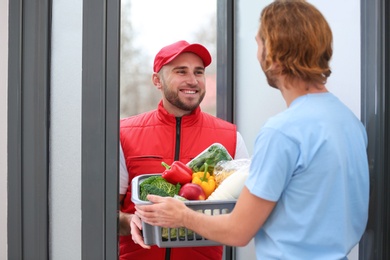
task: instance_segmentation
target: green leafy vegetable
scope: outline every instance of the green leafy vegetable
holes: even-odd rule
[[[225,148],[222,145],[218,144],[214,144],[216,145],[211,145],[205,152],[201,154],[190,162],[189,167],[194,171],[192,172],[197,172],[204,171],[204,167],[205,163],[207,163],[209,168],[208,167],[208,172],[212,174],[215,166],[218,162],[232,160],[232,158]]]
[[[155,175],[147,178],[143,181],[141,182],[140,187],[140,197],[139,195],[140,200],[148,201],[146,197],[148,194],[152,194],[166,197],[168,196],[172,197],[175,195],[177,195],[181,187],[179,183],[175,185],[172,184],[168,182],[163,178],[159,175]]]
[[[162,178],[162,177],[158,175],[154,175],[154,176],[147,177],[146,179],[141,182],[140,187],[142,187],[144,185],[153,183],[155,181],[160,181],[158,180]]]

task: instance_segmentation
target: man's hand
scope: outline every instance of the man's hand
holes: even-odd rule
[[[135,215],[132,216],[130,224],[131,228],[131,232],[132,238],[135,244],[137,244],[146,249],[150,249],[151,248],[150,246],[145,244],[141,233],[142,227],[142,223],[139,217]]]
[[[143,240],[143,237],[141,231],[142,227],[142,223],[139,217],[133,214],[131,214],[125,213],[120,211],[119,220],[119,235],[124,236],[132,235],[132,238],[135,244],[138,244],[144,248],[149,249],[150,249],[150,246],[145,244]]]

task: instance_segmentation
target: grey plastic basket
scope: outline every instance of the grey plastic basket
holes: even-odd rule
[[[161,248],[171,247],[185,247],[208,246],[212,246],[221,245],[221,243],[207,239],[185,228],[164,228],[156,226],[153,226],[143,222],[142,225],[142,230],[145,244],[152,245],[156,245]],[[225,214],[232,211],[236,203],[236,200],[215,200],[209,201],[205,200],[203,201],[184,201],[187,207],[205,214],[216,215]],[[139,186],[142,181],[151,176],[156,175],[162,175],[160,174],[146,174],[133,178],[132,183],[132,202],[135,204],[151,204],[150,202],[141,200],[139,198]]]

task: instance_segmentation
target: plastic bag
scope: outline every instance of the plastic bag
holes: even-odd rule
[[[213,193],[209,196],[207,200],[234,200],[238,198],[245,184],[245,182],[249,173],[250,159],[243,159],[241,160],[234,160],[225,162],[221,162],[219,166],[215,168],[214,172],[215,178],[219,180],[219,184]]]
[[[249,167],[251,160],[249,159],[236,159],[238,160],[222,161],[218,162],[214,168],[213,174],[216,182],[216,186],[218,187],[226,178],[238,170],[247,167]]]

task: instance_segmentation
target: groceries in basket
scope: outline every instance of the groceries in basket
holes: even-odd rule
[[[154,176],[149,177],[142,182],[139,188],[141,200],[147,200],[146,197],[149,194],[174,197],[175,195],[188,200],[205,200],[216,189],[215,181],[213,175],[213,169],[218,162],[232,160],[232,158],[224,146],[218,143],[215,143],[211,145],[198,155],[186,165],[179,161],[175,161],[170,165],[164,162],[161,163],[166,169],[161,175],[160,177]]]
[[[233,159],[224,146],[218,143],[214,143],[187,164],[193,171],[193,172],[204,171],[205,167],[205,163],[207,163],[208,167],[208,171],[209,173],[213,173],[214,168],[217,163],[221,161],[228,161]]]
[[[241,192],[249,172],[250,159],[243,159],[233,160],[223,145],[217,143],[210,146],[192,160],[186,165],[178,161],[174,161],[170,166],[164,162],[161,164],[167,168],[160,176],[152,176],[145,179],[140,185],[140,199],[147,201],[146,196],[150,194],[175,197],[184,200],[236,200]]]
[[[216,181],[217,188],[215,190],[208,198],[208,200],[215,200],[238,199],[239,196],[244,186],[246,180],[249,173],[250,159],[237,159],[239,160],[223,161],[220,162],[215,166],[213,174]]]
[[[178,194],[181,187],[179,183],[175,185],[169,182],[159,175],[154,175],[147,178],[141,183],[140,182],[139,192],[140,190],[139,198],[142,200],[147,201],[147,195],[150,194],[157,195],[165,197],[169,196],[172,197]]]
[[[179,183],[182,185],[191,182],[192,178],[192,170],[190,167],[183,163],[179,161],[175,161],[170,165],[166,164],[168,163],[162,162],[162,165],[167,169],[162,173],[162,177],[168,181],[169,182],[175,185]]]
[[[146,198],[147,194],[154,194],[164,196],[168,196],[182,200],[189,208],[204,214],[216,215],[229,213],[234,207],[237,199],[244,185],[249,169],[250,160],[233,160],[222,145],[218,144],[213,144],[186,165],[192,170],[191,182],[188,175],[182,176],[188,172],[186,168],[179,164],[173,163],[167,166],[167,170],[163,173],[149,174],[141,175],[134,178],[132,182],[132,201],[137,204],[149,203]],[[156,245],[160,247],[178,247],[211,246],[220,245],[220,243],[205,238],[184,227],[174,228],[169,228],[154,226],[143,222],[142,226],[144,242],[149,245]]]
[[[212,193],[213,193],[216,187],[214,176],[208,172],[208,164],[204,163],[205,168],[201,171],[194,172],[192,176],[192,183],[195,184],[199,185],[202,189],[205,195],[206,200],[210,195]]]

